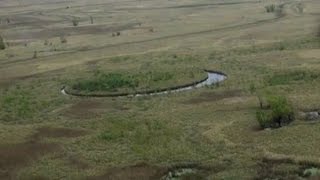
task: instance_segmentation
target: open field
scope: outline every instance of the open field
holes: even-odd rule
[[[320,34],[320,1],[316,0],[147,0],[44,0],[0,0],[0,35],[4,40],[6,49],[0,51],[0,179],[174,179],[174,175],[181,179],[307,179],[308,171],[320,172],[320,123],[316,121],[306,121],[299,113],[320,109]],[[202,79],[206,76],[202,69],[218,70],[228,75],[227,80],[216,85],[185,92],[157,96],[106,98],[84,98],[62,95],[60,91],[63,86],[76,86],[89,91],[96,88],[95,84],[108,80],[116,85],[100,87],[97,89],[115,92],[155,89],[184,84]],[[259,108],[259,97],[262,93],[285,96],[295,109],[296,119],[290,125],[270,130],[261,130],[256,119],[256,112]],[[281,12],[267,13],[265,7],[273,4],[281,8]],[[96,79],[100,72],[103,78]],[[180,177],[179,172],[187,172]]]

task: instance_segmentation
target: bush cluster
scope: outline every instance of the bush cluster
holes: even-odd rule
[[[256,112],[256,116],[260,126],[263,128],[276,128],[281,127],[288,124],[294,120],[294,112],[293,108],[289,103],[285,97],[281,96],[269,96],[265,99],[267,99],[267,103],[269,104],[266,109],[261,109]]]

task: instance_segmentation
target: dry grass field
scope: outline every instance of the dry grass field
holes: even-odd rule
[[[109,179],[113,180],[174,179],[304,179],[320,177],[320,124],[318,120],[306,121],[300,113],[320,110],[320,1],[316,0],[90,0],[0,0],[0,33],[6,49],[0,50],[0,179]],[[184,84],[205,78],[204,69],[217,70],[229,75],[226,80],[218,84],[190,91],[155,96],[98,98],[68,96],[61,93],[61,88],[85,81],[93,86],[97,77],[120,86],[120,91],[146,90]],[[260,129],[255,113],[259,108],[259,96],[268,94],[286,97],[294,109],[296,117],[289,125],[273,129]],[[275,5],[275,12],[267,12],[267,6]]]

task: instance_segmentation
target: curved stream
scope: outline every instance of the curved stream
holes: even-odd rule
[[[126,96],[133,97],[146,96],[159,95],[172,93],[186,91],[207,86],[213,85],[223,81],[228,77],[224,73],[215,71],[205,70],[207,73],[207,78],[201,81],[199,81],[192,83],[188,85],[180,86],[158,90],[150,91],[138,92],[130,94],[121,94],[117,95],[117,94],[110,95],[106,94],[107,95],[99,94],[84,94],[68,92],[66,90],[64,86],[61,90],[61,93],[64,95],[78,96],[95,97],[121,97]]]

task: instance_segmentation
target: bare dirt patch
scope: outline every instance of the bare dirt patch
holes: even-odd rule
[[[320,178],[320,174],[319,165],[320,164],[306,160],[298,162],[297,162],[290,158],[277,159],[267,158],[263,158],[258,164],[257,173],[258,177],[257,175],[254,179],[285,179],[283,180],[290,179],[313,179],[315,180]]]
[[[99,112],[102,112],[112,107],[104,107],[103,109],[103,105],[102,103],[90,100],[83,100],[72,105],[63,112],[63,115],[69,117],[84,119],[87,118],[94,117],[98,116]]]
[[[28,142],[17,144],[12,144],[0,145],[0,179],[13,179],[16,175],[17,170],[18,170],[23,167],[36,160],[42,156],[48,153],[59,151],[60,147],[56,144],[50,143],[41,143],[33,141],[28,141]]]
[[[80,119],[86,119],[91,118],[98,117],[103,113],[109,111],[116,110],[120,110],[120,111],[124,110],[128,110],[127,108],[120,105],[118,105],[110,103],[105,103],[93,100],[82,100],[72,105],[63,111],[63,115],[67,117],[75,118]]]
[[[222,100],[226,98],[230,98],[234,97],[241,96],[241,90],[229,90],[231,91],[219,92],[206,92],[202,93],[197,97],[195,97],[189,100],[184,102],[186,104],[198,104],[206,102],[212,102]]]
[[[68,35],[68,36],[73,35],[94,34],[103,34],[120,31],[134,29],[140,29],[137,27],[138,23],[129,23],[127,24],[121,25],[117,25],[115,24],[111,26],[105,25],[93,25],[89,26],[67,27],[52,28],[48,29],[44,29],[40,31],[30,31],[27,33],[22,33],[16,34],[18,33],[7,34],[7,38],[11,40],[26,39],[30,39],[30,37],[39,39],[52,38],[61,36],[61,34]],[[27,25],[33,25],[34,27],[34,22],[30,23],[32,24],[24,24]],[[43,21],[44,25],[48,23]]]
[[[19,169],[23,168],[34,161],[45,155],[49,153],[58,152],[61,150],[60,145],[53,143],[44,143],[40,142],[40,138],[50,137],[53,138],[58,138],[65,137],[69,138],[82,136],[88,133],[87,131],[77,129],[61,128],[47,127],[43,127],[38,129],[37,128],[37,132],[30,136],[26,142],[17,144],[4,144],[0,145],[0,179],[13,179],[16,177],[16,173]],[[71,157],[73,158],[68,158],[68,162],[73,166],[83,169],[88,167],[88,165],[75,157]],[[31,179],[36,179],[35,177]]]
[[[313,58],[318,59],[320,56],[320,50],[318,49],[310,49],[306,50],[301,50],[298,54],[300,57],[305,58]]]
[[[204,179],[208,176],[209,172],[213,173],[223,170],[220,168],[208,167],[200,165],[194,164],[183,164],[168,166],[157,166],[151,165],[144,163],[140,163],[132,166],[121,167],[117,167],[108,169],[106,173],[100,176],[91,177],[87,178],[97,180],[101,179],[116,180],[148,180],[161,179],[165,180],[186,179],[195,179],[200,180]]]
[[[111,180],[144,180],[159,179],[165,175],[167,174],[168,168],[165,168],[156,166],[152,166],[144,163],[141,163],[136,165],[119,168],[112,168],[108,169],[106,173],[100,176],[93,177],[89,177],[88,179],[93,180],[102,180],[106,179]]]
[[[87,134],[88,132],[83,130],[77,129],[64,128],[46,127],[42,127],[36,130],[38,131],[31,137],[36,140],[40,138],[46,137],[53,138],[60,138],[65,137],[70,138],[82,136]]]
[[[78,169],[85,169],[89,168],[89,164],[82,160],[81,159],[80,157],[76,156],[72,156],[68,158],[67,161],[67,162],[69,165]]]

